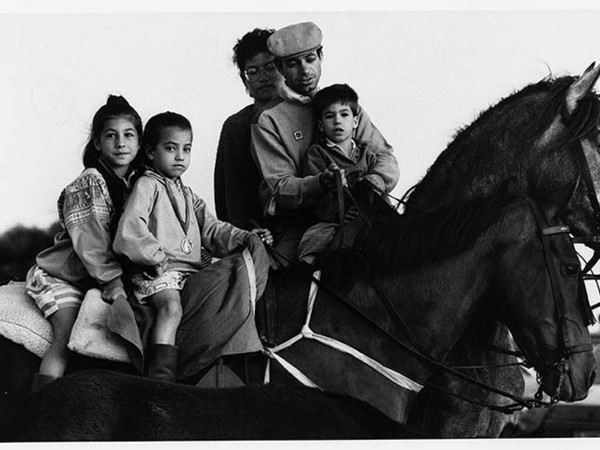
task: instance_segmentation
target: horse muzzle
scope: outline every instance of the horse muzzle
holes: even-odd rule
[[[541,372],[542,381],[540,390],[550,396],[553,403],[560,401],[573,402],[581,400],[586,398],[590,388],[594,382],[596,377],[596,364],[594,356],[591,351],[569,355],[570,356],[554,365],[546,371]]]

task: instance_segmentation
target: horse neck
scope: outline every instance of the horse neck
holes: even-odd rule
[[[395,280],[386,282],[383,288],[391,298],[396,292],[394,304],[400,316],[409,329],[417,346],[424,353],[437,360],[442,360],[458,340],[474,316],[484,307],[491,282],[494,266],[495,247],[493,243],[495,230],[490,229],[488,233],[481,236],[472,249],[455,256],[445,262],[430,264],[404,273]],[[423,379],[423,374],[416,377]],[[430,374],[426,371],[425,378]]]
[[[498,242],[504,238],[502,227],[505,215],[502,208],[488,219],[491,224],[484,227],[468,246],[454,254],[422,264],[390,259],[382,261],[388,266],[385,270],[368,260],[364,260],[365,270],[360,272],[353,287],[348,294],[348,299],[377,320],[385,329],[406,342],[406,327],[411,341],[423,352],[441,361],[462,334],[472,317],[484,307],[494,271],[495,259],[498,249]],[[418,382],[428,379],[430,372],[424,365],[406,363],[410,359],[398,362],[400,371]],[[394,249],[393,234],[380,232],[376,227],[370,231],[372,236],[379,236],[380,242],[378,248]],[[400,318],[396,320],[385,305],[387,300]],[[375,266],[374,270],[368,269],[367,265]],[[478,230],[473,226],[474,234]]]
[[[540,190],[556,189],[557,183],[567,178],[569,183],[574,183],[570,172],[565,175],[565,158],[550,158],[545,161],[540,160],[564,133],[565,128],[554,127],[558,116],[543,114],[548,105],[548,92],[536,92],[530,95],[516,95],[503,101],[480,116],[473,124],[461,131],[440,155],[410,196],[410,202],[421,209],[432,210],[442,205],[468,198],[488,197],[504,186],[507,180],[515,177],[535,199],[539,201],[535,194],[536,189]],[[574,164],[572,155],[566,146],[561,149],[569,164]],[[537,186],[530,186],[532,179]],[[550,129],[556,134],[547,134]]]
[[[433,371],[428,365],[408,355],[397,341],[414,343],[422,352],[440,360],[447,354],[476,312],[484,306],[485,294],[489,289],[494,260],[494,253],[503,215],[499,213],[489,219],[493,224],[477,235],[470,247],[451,257],[415,267],[405,260],[403,269],[392,260],[383,262],[387,267],[373,267],[369,258],[325,260],[321,280],[327,289],[320,290],[310,315],[309,326],[314,333],[344,343],[393,371],[423,385]],[[286,349],[286,357],[307,376],[322,388],[351,395],[373,404],[393,419],[404,422],[415,395],[414,391],[396,384],[356,359],[319,343],[312,343],[310,339],[304,339]],[[384,237],[375,225],[367,239],[367,247],[375,245],[380,240],[392,239],[393,233],[388,233]],[[406,339],[405,330],[389,309],[395,310],[414,338]],[[303,301],[286,297],[285,304],[296,311]],[[277,311],[279,321],[289,322],[290,316],[282,306]],[[391,242],[383,242],[384,247],[389,245],[395,255]]]
[[[340,305],[338,300],[327,295],[319,297],[312,315],[311,326],[315,332],[343,342],[359,350],[390,369],[424,386],[433,371],[431,367],[407,354],[395,339],[417,347],[421,352],[437,360],[442,360],[459,338],[476,312],[483,307],[494,259],[494,243],[498,226],[490,228],[477,239],[473,249],[444,262],[431,264],[414,269],[404,269],[393,279],[389,276],[376,280],[360,275],[349,291],[337,285],[333,290],[342,293],[341,297],[370,320],[365,320]],[[324,388],[345,393],[367,401],[395,420],[405,424],[411,406],[416,396],[415,392],[392,383],[355,360],[318,345],[311,354],[310,362],[305,362],[316,375]],[[400,325],[386,306],[386,301],[390,302],[404,326]],[[412,337],[407,340],[404,325]],[[376,323],[378,330],[374,330],[372,322]],[[292,347],[290,355],[298,351]]]

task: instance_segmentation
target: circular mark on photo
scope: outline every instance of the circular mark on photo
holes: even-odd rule
[[[48,76],[34,83],[32,90],[32,101],[35,111],[48,122],[54,125],[61,125],[66,123],[72,116],[74,112],[74,96],[72,87],[69,81],[64,78],[57,76]]]

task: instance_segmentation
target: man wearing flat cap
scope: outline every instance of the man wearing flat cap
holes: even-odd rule
[[[254,120],[251,128],[252,152],[264,179],[261,188],[260,196],[264,215],[272,220],[270,226],[275,238],[275,250],[285,257],[277,262],[281,267],[297,260],[297,248],[303,233],[313,222],[308,208],[316,203],[330,190],[335,188],[334,170],[328,169],[319,174],[302,177],[301,162],[309,146],[314,142],[317,130],[311,103],[313,97],[318,90],[323,56],[321,31],[312,21],[288,26],[278,30],[270,36],[267,42],[268,49],[275,57],[275,63],[285,82],[278,95]],[[398,164],[392,153],[392,148],[371,121],[367,114],[359,106],[358,125],[354,132],[354,140],[369,142],[377,153],[377,164],[385,172],[396,176],[395,185],[399,175]]]

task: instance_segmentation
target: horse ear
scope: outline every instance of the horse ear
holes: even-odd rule
[[[580,99],[584,97],[589,92],[590,92],[600,75],[600,66],[595,67],[595,62],[592,63],[578,79],[572,83],[567,92],[566,101],[567,112],[571,114],[574,112]]]

